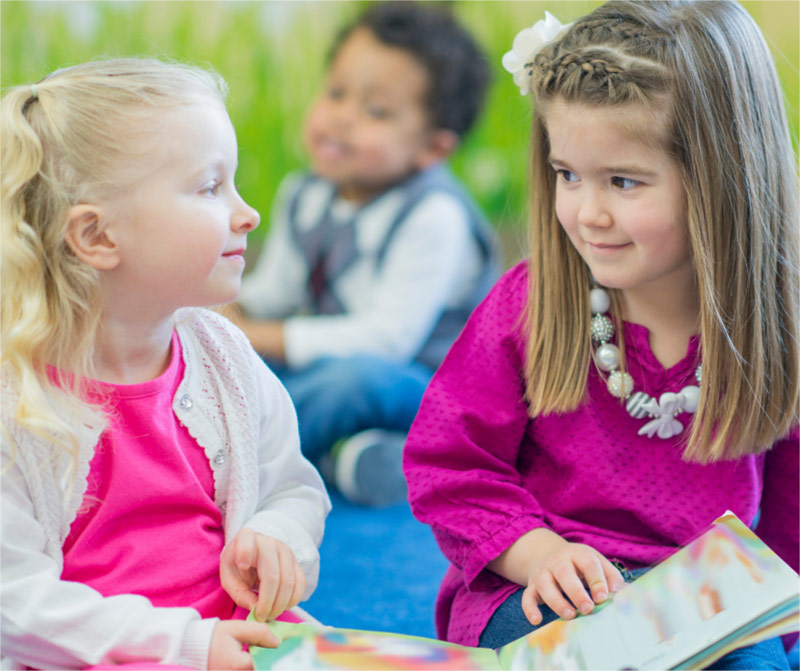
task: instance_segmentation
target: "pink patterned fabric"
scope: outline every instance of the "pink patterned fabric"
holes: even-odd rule
[[[590,366],[587,402],[573,412],[530,419],[524,397],[525,336],[522,325],[528,287],[527,263],[521,263],[506,273],[473,315],[427,389],[406,445],[404,464],[414,516],[431,526],[441,548],[451,564],[441,586],[436,607],[436,627],[441,639],[475,646],[492,613],[509,594],[520,588],[486,569],[486,565],[528,530],[545,526],[569,540],[589,544],[608,557],[619,559],[631,569],[654,564],[683,546],[729,508],[749,525],[762,508],[757,532],[795,571],[798,567],[798,498],[800,473],[797,429],[765,454],[707,465],[682,462],[680,436],[667,440],[636,435],[644,420],[631,419],[623,406],[607,392],[603,378]],[[699,361],[699,337],[692,338],[684,359],[666,371],[651,352],[647,328],[625,323],[627,362],[637,389],[656,396],[689,385]]]
[[[157,607],[193,607],[204,617],[230,618],[237,607],[220,585],[219,560],[224,543],[221,512],[214,501],[214,480],[207,455],[173,414],[172,401],[184,373],[179,338],[173,333],[171,361],[167,370],[155,380],[133,385],[117,385],[95,382],[96,391],[108,399],[113,413],[108,429],[103,433],[90,466],[89,483],[81,509],[64,544],[63,579],[88,584],[105,596],[133,593],[145,596]]]

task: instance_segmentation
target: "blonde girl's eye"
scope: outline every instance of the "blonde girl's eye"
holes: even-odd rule
[[[629,178],[617,176],[613,176],[611,180],[612,185],[616,188],[624,191],[632,189],[641,184],[639,181]]]
[[[218,195],[221,184],[218,180],[202,188],[200,192],[205,195],[216,197]]]

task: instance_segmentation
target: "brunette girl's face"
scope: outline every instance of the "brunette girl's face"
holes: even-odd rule
[[[686,221],[686,197],[678,165],[658,140],[663,123],[636,104],[613,108],[593,107],[556,99],[547,106],[545,123],[550,145],[549,162],[556,174],[556,213],[560,224],[600,285],[630,293],[691,286],[693,271]]]

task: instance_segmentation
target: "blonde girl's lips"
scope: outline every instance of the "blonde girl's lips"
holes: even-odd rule
[[[243,247],[242,249],[233,250],[233,251],[222,254],[223,258],[235,260],[239,261],[244,262],[244,251]]]

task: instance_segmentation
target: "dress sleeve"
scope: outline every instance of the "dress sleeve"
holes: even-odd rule
[[[156,608],[144,597],[132,595],[103,596],[87,585],[61,580],[61,567],[57,559],[46,552],[46,536],[42,525],[36,515],[20,459],[3,439],[2,497],[0,543],[0,598],[2,602],[0,647],[3,657],[3,667],[23,665],[34,668],[82,668],[90,665],[153,661],[201,669],[206,667],[211,636],[217,619],[202,620],[196,610],[189,608]]]
[[[409,435],[404,454],[404,470],[409,483],[409,498],[414,516],[431,526],[443,553],[463,572],[468,586],[490,562],[527,531],[545,525],[543,510],[531,493],[524,487],[516,464],[530,418],[524,395],[524,308],[527,295],[527,274],[525,264],[520,264],[505,274],[473,314],[428,387]]]
[[[761,505],[761,516],[756,530],[759,537],[777,553],[789,566],[798,571],[800,540],[800,529],[798,525],[800,490],[800,429],[796,425],[787,437],[777,442],[767,454],[765,459]]]
[[[258,387],[264,398],[261,412],[257,459],[258,485],[258,498],[254,515],[243,525],[284,542],[291,548],[307,580],[305,600],[313,593],[318,581],[320,562],[318,548],[322,540],[325,520],[331,506],[325,487],[317,471],[301,453],[295,410],[288,394],[283,386],[259,359],[254,358],[253,365],[260,373],[261,379]]]

